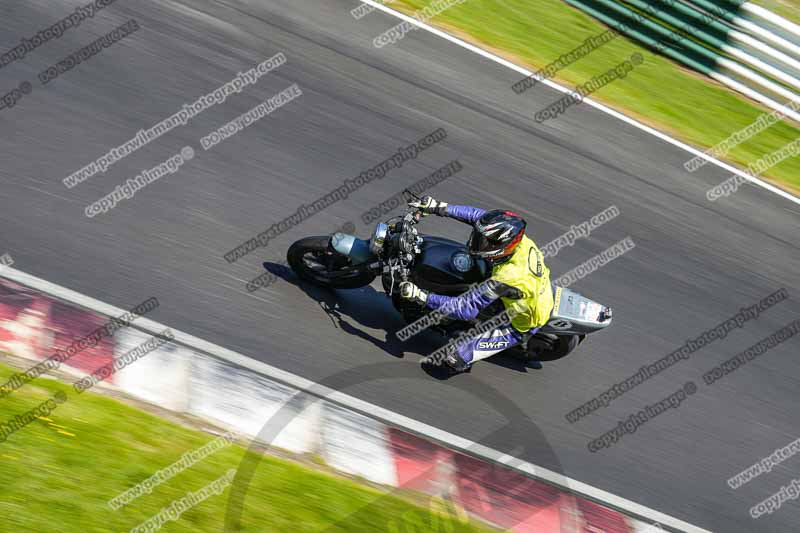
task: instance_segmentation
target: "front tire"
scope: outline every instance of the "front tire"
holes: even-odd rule
[[[330,236],[314,236],[301,239],[292,244],[287,252],[287,262],[298,277],[308,282],[318,286],[337,289],[348,289],[359,288],[370,284],[375,279],[376,274],[363,270],[358,270],[346,276],[336,277],[329,275],[345,267],[353,266],[350,258],[331,249],[329,245]]]

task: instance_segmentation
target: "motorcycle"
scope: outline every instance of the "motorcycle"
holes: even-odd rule
[[[491,277],[491,267],[485,260],[471,256],[463,244],[446,238],[428,235],[420,235],[416,227],[422,217],[422,212],[409,207],[404,214],[379,223],[368,240],[340,232],[327,236],[314,236],[301,239],[292,244],[287,252],[287,263],[298,277],[317,286],[338,289],[351,289],[367,286],[380,275],[384,291],[406,322],[413,323],[432,311],[418,304],[402,298],[399,293],[399,282],[410,280],[425,291],[457,297]],[[551,361],[566,356],[591,333],[604,329],[611,324],[613,310],[567,288],[553,286],[554,305],[549,322],[535,333],[524,335],[523,342],[503,352],[528,360]],[[430,328],[449,338],[502,311],[504,305],[498,299],[471,322],[445,317]]]

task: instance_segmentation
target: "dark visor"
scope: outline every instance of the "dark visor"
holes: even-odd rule
[[[502,245],[489,239],[484,235],[477,231],[473,231],[468,242],[468,249],[471,254],[481,256],[485,256],[490,255],[499,251],[502,249]]]

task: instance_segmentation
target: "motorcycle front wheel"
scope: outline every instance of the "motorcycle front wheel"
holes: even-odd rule
[[[377,274],[361,269],[355,269],[345,274],[342,270],[353,266],[350,258],[337,252],[329,247],[330,236],[314,236],[301,239],[292,244],[287,253],[287,262],[296,275],[302,279],[318,286],[339,289],[348,289],[359,288],[370,284],[375,278]]]

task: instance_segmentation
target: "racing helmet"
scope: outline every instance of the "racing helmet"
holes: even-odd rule
[[[527,224],[525,220],[514,212],[501,210],[492,210],[486,212],[474,223],[472,232],[467,243],[468,252],[474,256],[480,257],[492,263],[502,262],[513,254],[523,237]]]

